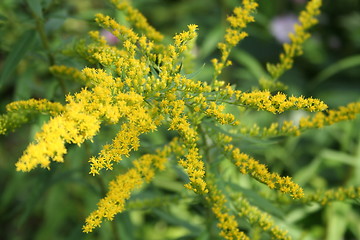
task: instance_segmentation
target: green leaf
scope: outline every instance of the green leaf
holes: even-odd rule
[[[354,239],[360,239],[360,218],[357,212],[355,211],[350,211],[348,215],[347,214],[348,224],[348,228],[354,236]]]
[[[201,66],[203,67],[201,67],[197,70],[192,73],[188,74],[185,74],[185,77],[188,79],[192,79],[196,76],[204,69],[205,65],[205,63]]]
[[[201,228],[198,226],[191,224],[188,220],[184,220],[177,217],[178,216],[173,216],[173,215],[167,212],[163,211],[159,209],[155,209],[152,211],[162,219],[167,222],[171,224],[173,224],[177,226],[181,226],[188,229],[189,230],[193,233],[199,233],[201,232]]]
[[[293,224],[301,221],[308,217],[309,215],[319,211],[322,207],[321,205],[317,204],[310,204],[312,205],[307,205],[301,208],[292,208],[288,214],[287,212],[286,218],[286,222],[289,224]]]
[[[233,48],[233,53],[232,55],[235,60],[239,63],[243,65],[258,79],[259,79],[262,77],[267,76],[267,74],[266,72],[258,60],[248,53],[239,49],[235,48],[234,50]]]
[[[0,90],[6,85],[9,78],[16,68],[20,61],[32,47],[35,41],[36,32],[34,30],[30,30],[26,32],[19,38],[19,40],[11,47],[12,51],[11,52],[6,59],[4,63],[3,69],[1,70],[0,77]]]
[[[353,67],[360,66],[360,55],[355,55],[341,60],[329,66],[318,74],[314,79],[314,83],[313,83],[315,86],[325,81],[331,77],[332,76],[340,72]]]
[[[344,239],[346,230],[347,228],[347,217],[352,210],[349,204],[344,203],[340,202],[335,202],[333,203],[327,207],[326,215],[327,223],[327,232],[326,236],[327,236],[326,240],[335,240]]]
[[[134,238],[135,229],[130,217],[129,213],[125,212],[123,212],[116,217],[118,221],[110,223],[111,224],[116,224],[118,228],[117,233],[118,234],[120,239],[127,240],[135,239]]]
[[[170,177],[163,174],[159,174],[153,181],[154,185],[158,188],[163,189],[170,191],[177,192],[182,192],[184,188],[182,183],[179,182],[168,178]]]
[[[27,3],[32,12],[39,18],[42,19],[43,17],[42,5],[41,4],[42,0],[26,0]]]
[[[32,80],[31,82],[33,68],[28,68],[22,73],[24,74],[20,75],[15,83],[15,87],[14,100],[18,100],[29,99],[31,96],[31,90],[32,90],[31,86]]]
[[[329,161],[332,161],[336,163],[347,164],[351,166],[357,166],[357,163],[356,158],[355,158],[352,156],[342,152],[329,149],[325,149],[320,153],[320,157],[326,160],[327,163],[329,163]]]
[[[54,1],[52,0],[43,0],[43,5],[45,10],[46,9],[51,6],[51,3],[52,5]]]
[[[224,34],[225,26],[223,25],[221,25],[215,28],[207,34],[207,36],[204,41],[200,49],[200,54],[202,59],[203,58],[207,57],[217,48],[217,44],[222,40]]]
[[[275,144],[279,141],[275,138],[269,139],[254,137],[239,133],[233,133],[215,124],[214,124],[212,119],[206,119],[204,120],[203,121],[203,125],[207,127],[209,131],[217,132],[218,133],[220,132],[237,139],[238,140],[242,139],[241,140],[241,145],[244,147],[246,144],[246,147],[256,146],[257,147],[263,147]]]
[[[227,181],[226,186],[230,187],[234,192],[241,192],[252,205],[256,206],[262,210],[265,211],[270,214],[279,218],[283,219],[285,215],[283,211],[267,200],[256,192],[250,189],[247,189],[232,183],[228,182]]]
[[[5,23],[7,19],[7,17],[1,14],[0,15],[0,25]]]
[[[314,160],[309,164],[305,167],[299,170],[295,175],[293,179],[293,181],[299,184],[300,185],[304,185],[309,181],[315,176],[316,176],[317,172],[321,165],[322,160],[320,159],[322,158],[317,158]]]

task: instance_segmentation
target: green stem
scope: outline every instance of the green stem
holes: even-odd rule
[[[203,155],[207,159],[204,159],[205,167],[209,170],[212,160],[210,152],[210,147],[207,141],[206,136],[207,136],[206,131],[200,123],[198,126],[199,135],[201,136]],[[214,216],[213,212],[211,208],[207,208],[206,211],[206,225],[207,231],[209,235],[209,239],[216,239],[217,234],[215,232],[213,226],[214,221]],[[203,201],[206,202],[205,196],[203,196]]]
[[[43,47],[45,50],[50,67],[51,66],[55,65],[55,58],[50,48],[49,43],[45,30],[44,23],[44,19],[38,16],[32,11],[30,7],[29,8],[32,15],[35,20],[36,24],[36,29],[39,34]],[[67,90],[64,82],[61,78],[57,78],[64,95],[67,94]]]
[[[203,128],[201,124],[199,124],[198,127],[199,134],[201,138],[203,148],[202,148],[204,152],[203,156],[207,157],[206,158],[206,162],[209,164],[210,164],[212,160],[211,159],[210,150],[209,152],[210,148],[209,145],[208,147],[206,136],[206,132]]]
[[[106,196],[107,191],[106,190],[106,185],[101,177],[102,176],[96,176],[96,179],[100,188],[101,196]],[[111,227],[113,235],[113,239],[116,240],[120,240],[119,234],[119,230],[115,220],[112,220],[110,224],[111,224]]]
[[[111,225],[113,236],[114,238],[112,239],[116,240],[120,240],[119,234],[119,230],[118,228],[115,220],[113,220],[111,221]]]

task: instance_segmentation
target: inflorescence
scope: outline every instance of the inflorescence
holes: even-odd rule
[[[225,125],[243,134],[267,137],[286,135],[299,135],[303,131],[313,128],[320,128],[338,122],[355,118],[360,111],[360,103],[356,102],[334,110],[329,110],[326,104],[318,99],[301,96],[289,96],[282,92],[273,92],[269,90],[284,72],[292,67],[294,58],[302,53],[302,44],[310,35],[307,30],[317,23],[316,17],[320,12],[321,0],[309,0],[305,10],[300,13],[299,22],[295,27],[295,33],[290,35],[291,43],[284,44],[284,52],[280,56],[280,63],[267,65],[270,78],[260,80],[265,89],[243,92],[219,80],[222,70],[231,64],[229,58],[231,51],[248,34],[244,31],[248,24],[255,21],[254,15],[258,6],[255,0],[242,0],[242,6],[234,8],[233,14],[227,18],[229,26],[226,30],[223,42],[218,45],[221,55],[218,59],[213,59],[214,72],[211,84],[186,77],[182,72],[182,60],[185,55],[191,53],[197,34],[198,25],[189,25],[188,30],[173,36],[173,44],[164,44],[162,35],[149,25],[145,17],[126,0],[111,0],[117,9],[124,13],[131,27],[123,26],[109,16],[97,14],[95,20],[100,27],[108,30],[120,40],[118,45],[109,45],[97,30],[89,32],[88,42],[80,42],[76,48],[78,54],[90,63],[96,63],[97,67],[87,67],[81,70],[66,66],[52,66],[50,70],[56,76],[73,80],[83,85],[81,91],[67,94],[64,104],[32,99],[10,103],[6,108],[7,113],[0,116],[0,133],[4,134],[29,121],[35,113],[50,114],[50,119],[35,136],[34,141],[26,149],[16,165],[18,171],[30,171],[39,166],[50,170],[51,161],[62,162],[67,151],[67,144],[76,144],[80,146],[86,141],[92,141],[104,124],[117,125],[121,128],[112,141],[104,146],[97,156],[92,156],[89,160],[90,168],[89,173],[93,175],[102,175],[107,170],[115,170],[118,163],[129,156],[141,146],[140,136],[147,133],[157,131],[160,126],[165,126],[177,135],[169,144],[152,153],[145,154],[132,162],[133,167],[110,182],[108,194],[99,201],[97,209],[89,215],[83,228],[84,232],[91,232],[102,223],[103,219],[113,220],[115,215],[127,209],[125,203],[130,197],[133,190],[152,180],[158,171],[163,170],[170,159],[174,158],[188,176],[185,188],[203,197],[210,206],[219,223],[220,235],[226,239],[248,239],[247,235],[239,229],[238,217],[244,217],[252,224],[256,224],[277,239],[290,239],[287,233],[276,226],[269,216],[250,204],[244,196],[240,195],[231,199],[217,187],[215,181],[209,179],[211,164],[206,154],[210,132],[201,124],[205,121],[221,127]],[[218,142],[214,147],[233,163],[240,173],[245,174],[273,189],[289,195],[295,199],[307,199],[303,189],[290,178],[271,171],[271,167],[267,166],[239,149],[229,133],[224,130],[220,137],[210,136]],[[272,124],[268,127],[261,128],[256,125],[249,127],[240,122],[237,114],[227,111],[227,106],[234,106],[277,114],[292,110],[303,110],[309,112],[318,112],[311,116],[305,116],[296,124],[290,121]],[[324,198],[316,197],[322,202],[332,198],[329,192]],[[237,214],[228,204],[233,201]],[[351,194],[360,194],[352,190]]]

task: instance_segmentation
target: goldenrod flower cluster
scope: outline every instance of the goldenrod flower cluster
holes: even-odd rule
[[[253,136],[271,137],[283,135],[293,135],[298,136],[304,131],[309,129],[320,128],[337,123],[343,121],[355,119],[356,115],[360,113],[360,102],[353,102],[345,106],[341,106],[337,109],[331,109],[316,113],[314,116],[305,116],[300,119],[298,124],[295,124],[291,119],[290,121],[286,120],[281,123],[272,123],[269,127],[265,127],[261,128],[255,123],[252,127],[246,126],[241,126],[240,133]]]
[[[360,113],[360,102],[352,102],[354,103],[350,103],[346,106],[342,106],[337,109],[338,110],[333,110],[333,109],[326,112],[320,112],[315,114],[312,118],[308,117],[302,118],[299,123],[299,125],[300,129],[319,128],[323,127],[327,125],[331,125],[338,122],[343,121],[354,119],[356,118],[356,114]]]
[[[227,113],[223,113],[225,106],[223,105],[218,105],[214,102],[211,102],[208,107],[205,113],[207,116],[211,116],[215,117],[217,121],[221,124],[229,124],[236,125],[239,123],[235,121],[235,117],[233,114]]]
[[[133,190],[140,187],[144,181],[149,182],[154,177],[156,169],[164,170],[164,164],[167,159],[167,152],[166,148],[161,152],[159,150],[158,154],[147,154],[138,159],[133,162],[134,168],[130,169],[124,174],[117,176],[115,180],[111,181],[109,185],[109,190],[105,198],[101,199],[98,204],[98,209],[93,212],[87,217],[86,222],[83,228],[84,232],[91,232],[102,223],[102,219],[105,218],[112,221],[115,215],[125,210],[125,202],[130,196]]]
[[[42,100],[32,100],[14,102],[7,106],[8,113],[0,116],[0,134],[4,134],[13,129],[29,121],[32,115],[36,113],[48,114],[50,118],[36,135],[34,141],[26,149],[16,165],[18,171],[29,171],[39,166],[50,170],[51,161],[64,162],[68,144],[75,144],[80,147],[86,141],[92,142],[103,125],[117,125],[118,131],[113,139],[103,146],[99,153],[89,159],[90,167],[89,174],[102,176],[108,170],[116,170],[118,164],[142,146],[142,135],[158,130],[161,125],[177,136],[160,150],[146,149],[147,153],[132,161],[133,167],[110,182],[108,194],[98,202],[98,207],[86,220],[83,232],[90,232],[101,224],[104,219],[113,220],[116,214],[126,210],[125,204],[133,191],[154,178],[158,170],[163,170],[167,161],[173,158],[180,165],[189,178],[185,188],[205,199],[219,222],[220,235],[226,239],[249,239],[246,235],[239,230],[238,213],[232,214],[233,209],[228,206],[225,190],[218,187],[211,179],[214,159],[231,160],[240,173],[246,174],[269,187],[298,199],[304,197],[303,189],[291,179],[270,171],[271,168],[240,151],[237,141],[232,138],[232,132],[264,136],[276,136],[288,134],[300,134],[303,130],[320,127],[355,118],[356,114],[360,112],[360,103],[352,103],[337,110],[327,110],[327,105],[317,98],[289,96],[282,92],[259,91],[243,92],[217,79],[224,67],[230,64],[229,55],[232,48],[248,34],[242,30],[251,22],[255,20],[253,16],[258,5],[254,0],[242,0],[242,7],[237,7],[227,19],[229,26],[226,31],[224,42],[218,45],[221,52],[220,60],[214,59],[214,78],[210,84],[193,79],[184,73],[183,56],[188,54],[196,38],[198,26],[193,24],[189,25],[187,30],[175,35],[171,44],[166,44],[161,41],[163,36],[150,26],[145,17],[126,0],[112,0],[113,4],[120,10],[124,12],[132,28],[120,24],[109,16],[97,14],[95,20],[99,26],[110,31],[120,40],[117,46],[109,45],[99,31],[90,31],[88,41],[81,41],[75,48],[76,53],[91,65],[80,70],[66,66],[52,66],[50,70],[57,76],[76,81],[84,86],[77,92],[67,94],[64,104]],[[309,35],[306,31],[316,23],[315,16],[319,14],[320,0],[310,0],[305,10],[300,15],[300,23],[291,37],[292,43],[284,46],[285,53],[281,55],[279,65],[269,65],[268,69],[273,79],[277,79],[283,72],[291,67],[293,58],[301,53],[301,45]],[[249,128],[239,121],[241,112],[234,111],[228,106],[235,106],[278,114],[291,110],[304,110],[310,112],[319,112],[311,118],[305,117],[296,125],[292,122],[274,123],[266,128],[261,128],[256,124]],[[249,204],[243,196],[240,205],[240,216],[246,218],[252,223],[258,222],[262,229],[270,232],[276,239],[288,239],[288,235],[272,223],[268,216]],[[353,191],[342,193],[347,196],[353,196]],[[332,196],[325,194],[327,200]],[[210,155],[210,150],[217,153]]]
[[[325,205],[334,201],[343,201],[349,199],[359,199],[360,197],[360,187],[356,187],[350,186],[352,187],[340,187],[336,189],[331,189],[324,191],[318,191],[315,193],[307,193],[303,199],[301,199],[301,202],[306,203],[313,202],[317,202],[323,205]]]
[[[273,239],[289,240],[293,239],[289,235],[287,231],[283,230],[277,226],[271,216],[265,212],[261,211],[258,207],[251,205],[248,200],[242,196],[238,194],[234,194],[233,198],[235,207],[238,211],[238,215],[245,218],[249,221],[251,225],[259,226],[263,231],[270,233]]]
[[[150,40],[161,41],[163,38],[162,34],[157,31],[149,24],[147,20],[137,9],[133,8],[128,0],[111,0],[111,2],[115,5],[117,9],[125,13],[127,17],[127,19],[126,20],[132,24],[138,29],[144,33]]]
[[[204,181],[205,175],[205,173],[204,162],[202,161],[197,148],[191,148],[186,156],[186,160],[181,160],[180,159],[179,164],[184,167],[190,179],[190,183],[186,184],[185,187],[197,193],[206,193],[209,191],[206,187],[206,182]]]
[[[240,231],[239,227],[234,215],[230,215],[230,209],[226,205],[226,199],[223,193],[218,190],[215,185],[209,183],[209,193],[206,199],[212,206],[212,210],[218,220],[218,226],[221,231],[220,234],[224,239],[231,240],[248,240],[249,238],[245,233]]]
[[[271,189],[277,189],[283,193],[287,193],[291,195],[291,196],[296,199],[304,197],[303,189],[297,184],[292,181],[290,177],[282,177],[276,173],[270,173],[267,167],[248,155],[239,151],[241,150],[237,148],[230,144],[225,146],[224,149],[227,153],[231,154],[230,158],[231,157],[234,163],[239,169],[242,174],[248,174],[257,180],[267,185]]]
[[[22,111],[26,111],[26,110],[30,111],[34,111],[42,113],[48,113],[53,116],[59,115],[61,113],[65,110],[64,106],[62,104],[55,102],[51,102],[45,99],[30,99],[28,100],[12,102],[6,106],[6,110],[9,112]]]
[[[89,82],[86,82],[86,78],[84,78],[82,72],[76,68],[63,65],[53,65],[55,66],[51,66],[49,70],[56,76],[61,78],[70,79],[73,81],[79,82],[79,83],[87,86],[91,86]]]
[[[49,101],[45,99],[38,100],[36,99],[28,99],[30,100],[19,101],[13,102],[7,105],[6,109],[8,113],[0,116],[0,134],[5,134],[9,131],[14,129],[29,121],[36,113],[49,114],[53,116],[59,115],[64,109],[63,105],[59,103]]]
[[[318,21],[315,17],[320,14],[320,8],[322,4],[322,0],[310,0],[307,4],[305,10],[300,13],[299,19],[299,23],[294,26],[296,32],[288,34],[292,43],[284,43],[283,48],[284,52],[280,54],[280,62],[276,64],[268,64],[267,69],[271,76],[273,81],[275,81],[287,70],[291,69],[294,61],[294,57],[302,55],[302,45],[311,35],[307,32],[309,28],[316,24]]]
[[[256,21],[252,15],[255,11],[258,5],[259,4],[252,0],[242,0],[242,7],[236,7],[233,12],[233,15],[229,16],[227,19],[230,25],[226,30],[226,33],[224,37],[225,41],[218,44],[218,48],[219,48],[221,52],[221,56],[220,61],[216,58],[212,60],[214,67],[214,81],[220,75],[223,69],[227,66],[231,65],[231,61],[228,60],[231,50],[234,47],[243,39],[249,35],[242,30],[247,26],[248,23]]]
[[[273,113],[281,113],[285,111],[292,110],[297,110],[301,109],[312,112],[318,111],[322,111],[328,108],[325,103],[318,99],[291,96],[289,97],[282,93],[278,93],[273,95],[268,91],[255,91],[247,93],[242,93],[238,90],[236,93],[236,101],[233,102],[239,105],[244,105]]]

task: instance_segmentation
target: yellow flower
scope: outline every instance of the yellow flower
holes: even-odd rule
[[[85,225],[83,227],[83,231],[87,233],[92,232],[94,228],[99,227],[103,220],[101,219],[105,218],[109,220],[113,220],[114,216],[118,213],[122,212],[125,208],[125,201],[129,198],[131,193],[134,189],[138,188],[142,185],[143,181],[140,173],[134,169],[130,169],[127,173],[118,176],[115,180],[111,181],[109,187],[109,191],[105,198],[101,199],[98,203],[98,209],[94,211],[87,217]]]
[[[185,141],[185,143],[191,146],[196,142],[198,138],[197,133],[191,126],[187,119],[188,118],[186,114],[184,114],[185,106],[185,102],[182,100],[174,100],[176,101],[171,101],[168,106],[170,108],[170,112],[171,120],[169,130],[175,130],[179,132],[179,133]]]
[[[158,150],[156,154],[146,154],[133,162],[134,167],[129,170],[124,174],[117,176],[115,180],[112,180],[109,184],[109,190],[105,197],[98,202],[98,209],[92,212],[87,218],[83,227],[83,231],[87,233],[92,232],[94,228],[99,227],[104,218],[111,221],[115,215],[125,210],[125,201],[129,199],[132,191],[140,187],[144,181],[148,182],[153,179],[156,170],[163,170],[167,159],[167,157],[170,152],[169,146],[165,146],[162,150]]]
[[[163,125],[178,135],[165,147],[154,154],[144,154],[132,162],[133,167],[110,182],[108,194],[99,201],[97,209],[89,215],[83,228],[83,232],[91,232],[94,228],[99,227],[104,219],[113,220],[115,215],[127,209],[125,204],[134,190],[141,187],[144,182],[150,182],[159,170],[163,170],[168,157],[175,157],[190,179],[184,186],[203,197],[210,206],[218,221],[221,236],[227,239],[249,239],[240,229],[237,221],[238,215],[234,214],[236,202],[227,203],[226,194],[222,193],[211,180],[212,160],[204,157],[210,155],[219,147],[222,151],[213,156],[229,158],[242,174],[246,174],[273,189],[299,199],[304,197],[303,189],[290,178],[269,171],[268,167],[241,151],[232,144],[234,131],[255,136],[275,136],[297,134],[309,128],[320,127],[353,118],[360,112],[360,103],[353,103],[335,110],[327,110],[327,105],[319,99],[290,96],[280,92],[260,91],[243,92],[217,78],[224,68],[233,64],[228,59],[232,48],[248,35],[243,29],[254,20],[253,14],[256,10],[258,4],[252,0],[243,0],[241,7],[235,8],[232,15],[227,18],[229,26],[226,30],[223,42],[217,44],[222,56],[218,59],[213,59],[214,77],[211,83],[202,82],[195,79],[196,72],[188,75],[186,61],[190,59],[189,55],[197,37],[197,25],[188,25],[188,30],[175,35],[172,43],[167,45],[159,43],[164,37],[154,29],[140,12],[131,6],[128,0],[112,0],[115,6],[124,12],[132,27],[128,27],[120,24],[110,17],[102,14],[96,14],[96,22],[113,33],[121,42],[115,46],[110,46],[97,30],[89,32],[90,42],[84,41],[78,44],[75,51],[87,60],[92,67],[86,67],[81,71],[71,67],[61,66],[52,66],[51,70],[55,75],[80,81],[85,87],[78,91],[67,95],[65,105],[44,100],[35,100],[19,101],[7,105],[7,114],[0,116],[0,135],[29,120],[32,114],[38,112],[51,115],[50,120],[42,126],[41,130],[16,164],[17,171],[29,171],[37,167],[50,168],[51,161],[63,162],[67,144],[81,144],[88,140],[92,141],[103,125],[110,124],[116,125],[119,129],[114,138],[100,150],[99,154],[90,158],[90,174],[95,175],[102,173],[106,170],[113,170],[122,159],[130,157],[132,153],[140,148],[142,135],[157,130],[159,126]],[[282,85],[272,84],[284,71],[292,67],[294,57],[302,53],[302,43],[310,36],[306,30],[316,23],[315,16],[319,14],[320,0],[310,0],[305,11],[300,14],[300,24],[295,27],[295,34],[290,36],[292,43],[284,45],[284,52],[280,56],[280,63],[267,66],[272,79],[263,78],[263,83],[273,87]],[[232,111],[231,105],[246,109],[255,109],[277,114],[292,110],[305,110],[309,112],[320,112],[311,117],[301,119],[298,125],[291,121],[276,122],[264,128],[255,123],[250,128],[243,125],[236,129],[218,124],[238,125],[235,115],[226,111]],[[276,238],[281,239],[289,239],[288,235],[274,224],[271,218],[241,197],[239,211],[240,216],[247,218],[250,223],[256,224]],[[358,189],[340,189],[327,192],[321,197],[309,195],[304,201],[318,201],[324,203],[336,199],[354,198],[359,195]]]
[[[221,56],[220,61],[217,59],[213,59],[212,62],[215,70],[213,79],[215,81],[225,67],[231,65],[231,63],[228,59],[232,48],[238,44],[241,40],[245,38],[248,34],[242,30],[247,26],[248,23],[255,21],[251,14],[254,13],[258,5],[255,1],[249,0],[242,0],[242,7],[236,7],[233,12],[233,15],[229,16],[227,19],[230,25],[226,30],[226,33],[224,37],[225,42],[218,43],[218,47],[221,52]]]
[[[334,201],[343,201],[346,199],[358,199],[360,196],[360,187],[356,187],[350,186],[352,187],[338,187],[340,188],[331,189],[323,191],[317,191],[314,193],[307,193],[303,199],[301,199],[301,202],[305,203],[316,202],[321,203],[319,204],[325,205],[330,203]]]
[[[135,32],[128,28],[124,26],[119,24],[113,19],[100,13],[96,14],[96,18],[95,19],[98,24],[103,27],[111,30],[111,33],[117,37],[122,40],[129,40],[133,43],[135,43],[139,38],[138,36]]]
[[[301,198],[304,196],[303,189],[297,184],[292,181],[290,177],[282,177],[275,173],[270,173],[266,166],[260,163],[246,154],[241,152],[238,148],[224,148],[229,149],[228,152],[231,153],[231,158],[236,166],[239,168],[240,172],[244,174],[248,174],[257,180],[265,184],[272,189],[277,189],[284,193],[290,194],[294,198]]]
[[[140,140],[139,138],[142,133],[145,133],[156,129],[155,121],[144,109],[139,107],[137,108],[129,107],[128,110],[128,122],[122,124],[121,129],[113,140],[112,144],[105,145],[101,151],[98,157],[92,157],[89,161],[91,165],[90,173],[93,175],[99,174],[100,170],[104,168],[108,170],[112,170],[113,162],[120,162],[125,155],[127,158],[132,150],[137,151],[140,145]]]
[[[230,210],[226,205],[226,199],[223,193],[220,192],[213,183],[209,183],[209,193],[206,198],[207,202],[211,205],[212,210],[218,220],[217,226],[221,229],[220,236],[228,240],[247,240],[249,239],[247,235],[239,230],[239,227],[234,215],[229,214]]]
[[[221,124],[236,124],[234,115],[229,113],[225,113],[221,112],[225,109],[225,106],[223,105],[218,105],[214,102],[210,102],[209,106],[208,107],[205,112],[206,115],[215,117],[216,120]]]
[[[29,145],[25,151],[23,155],[16,164],[17,171],[29,171],[38,166],[39,165],[44,168],[50,168],[50,158],[54,160],[54,161],[63,162],[63,156],[67,151],[65,147],[65,141],[64,136],[68,134],[71,130],[75,129],[76,131],[76,126],[73,126],[74,122],[69,122],[65,120],[63,116],[58,116],[52,119],[46,124],[42,128],[42,132],[36,134],[35,139],[35,143]]]
[[[50,67],[50,71],[56,76],[58,77],[70,79],[70,80],[81,83],[82,84],[90,87],[91,85],[91,83],[87,81],[87,79],[83,76],[81,71],[77,69],[72,67],[68,67],[64,65],[55,65]]]
[[[184,31],[174,36],[174,44],[177,49],[179,49],[179,53],[184,52],[186,49],[187,51],[188,43],[188,42],[192,40],[197,37],[196,31],[198,28],[198,26],[194,24],[190,25],[188,25],[188,27],[189,31]]]
[[[292,238],[289,236],[287,231],[281,229],[277,226],[276,226],[274,221],[270,215],[262,211],[258,208],[254,206],[251,205],[248,200],[247,200],[239,194],[234,194],[233,199],[234,199],[234,203],[236,210],[238,210],[240,216],[245,218],[248,219],[251,225],[259,226],[262,230],[267,232],[271,234],[271,235],[274,239],[289,240]]]
[[[293,96],[289,97],[282,93],[277,93],[276,95],[272,95],[269,91],[251,91],[253,92],[246,93],[236,92],[235,94],[237,99],[234,103],[241,105],[245,105],[249,107],[253,107],[259,110],[263,110],[274,113],[280,113],[284,112],[288,110],[297,110],[301,109],[312,112],[317,111],[322,111],[327,109],[327,105],[319,99],[296,97]]]
[[[127,0],[111,0],[111,1],[116,7],[118,9],[125,12],[128,21],[133,24],[136,28],[144,32],[147,37],[152,40],[159,41],[161,41],[163,38],[162,34],[158,32],[151,26],[149,24],[147,20],[137,9],[133,8]]]
[[[11,103],[6,106],[6,110],[9,112],[24,111],[30,111],[44,113],[48,113],[53,116],[55,116],[61,114],[65,109],[63,105],[59,103],[55,102],[51,102],[46,99],[39,99],[41,100],[35,99],[28,99],[30,100],[26,100],[16,101]]]
[[[317,22],[316,16],[320,14],[320,8],[322,4],[322,0],[309,0],[306,6],[306,9],[301,12],[299,18],[299,24],[295,24],[295,32],[288,35],[292,43],[284,43],[283,48],[284,52],[280,54],[280,62],[276,64],[267,64],[267,69],[271,76],[273,82],[277,80],[285,71],[292,68],[294,60],[294,57],[302,55],[302,45],[311,35],[307,32],[309,28],[316,24]]]
[[[312,118],[308,117],[303,117],[305,118],[300,119],[299,127],[303,130],[311,128],[320,128],[327,125],[331,125],[338,122],[343,121],[354,119],[356,118],[356,114],[360,113],[360,102],[353,102],[355,103],[350,103],[346,106],[342,106],[340,107],[336,110],[330,110],[326,113],[321,113],[323,112],[318,113],[313,117]]]
[[[201,157],[199,154],[199,150],[196,148],[191,148],[186,156],[185,155],[186,159],[181,159],[179,162],[180,165],[184,167],[189,177],[190,181],[190,183],[186,184],[185,187],[197,193],[202,194],[207,193],[208,191],[205,180],[204,181],[205,173],[205,169],[203,161],[202,162]]]

